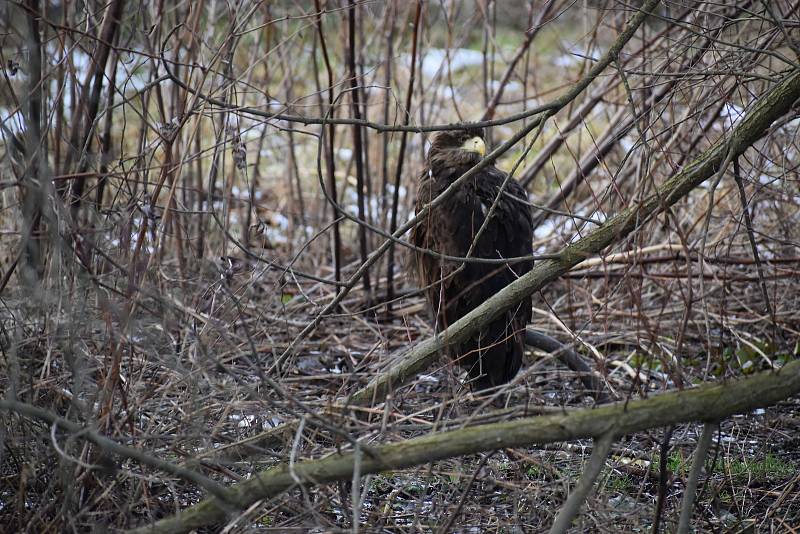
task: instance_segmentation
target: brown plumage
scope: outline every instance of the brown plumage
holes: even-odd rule
[[[412,231],[412,242],[417,246],[450,256],[465,257],[493,204],[497,198],[495,211],[473,249],[472,256],[478,258],[508,258],[532,255],[532,217],[525,190],[511,178],[501,194],[500,189],[507,175],[490,164],[466,182],[445,202],[431,210]],[[506,263],[478,263],[450,261],[417,251],[414,262],[419,285],[426,288],[426,295],[439,330],[444,329],[532,268],[533,262],[529,260]],[[470,339],[453,348],[451,356],[468,371],[473,389],[482,390],[509,382],[520,369],[524,347],[524,330],[531,317],[531,298],[525,298],[516,309],[505,313]],[[416,213],[482,159],[485,150],[483,129],[438,132],[433,138],[425,169],[419,179],[416,207]]]

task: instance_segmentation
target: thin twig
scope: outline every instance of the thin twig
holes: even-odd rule
[[[670,443],[674,428],[673,426],[669,426],[664,432],[660,448],[659,465],[658,493],[654,515],[654,519],[651,530],[651,534],[658,534],[660,527],[660,522],[667,491],[668,477],[668,458],[670,447]]]
[[[738,158],[733,159],[734,178],[737,185],[741,202],[743,215],[747,232],[749,242],[751,247],[759,281],[759,285],[766,310],[772,320],[773,330],[773,343],[777,341],[777,320],[773,306],[772,307],[766,284],[763,268],[754,235],[752,220],[748,207],[748,202],[741,175],[741,171]]]

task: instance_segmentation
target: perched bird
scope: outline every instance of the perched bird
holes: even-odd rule
[[[532,215],[525,190],[514,180],[490,164],[459,187],[450,198],[430,211],[412,231],[412,244],[448,256],[466,257],[472,247],[470,256],[474,258],[509,258],[532,255]],[[531,270],[532,259],[503,263],[480,263],[449,260],[418,250],[414,262],[418,283],[423,287],[438,329],[446,328],[513,281]],[[520,369],[524,347],[525,327],[531,317],[531,298],[526,298],[518,306],[496,319],[471,338],[452,349],[451,356],[468,372],[472,388],[478,391],[503,384],[511,380]],[[478,127],[464,130],[444,131],[434,135],[427,159],[427,165],[419,179],[416,206],[416,214],[485,156],[486,151],[483,130]],[[488,216],[488,221],[482,233],[478,234]]]

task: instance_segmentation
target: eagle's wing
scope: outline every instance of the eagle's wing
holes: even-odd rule
[[[483,175],[477,177],[476,192],[480,200],[482,214],[487,215],[493,205],[495,205],[493,219],[487,226],[486,230],[493,232],[477,244],[479,257],[506,258],[532,255],[532,242],[533,236],[532,215],[526,191],[516,180],[509,179],[501,191],[508,174],[494,167],[488,167]],[[512,266],[520,265],[522,275],[533,266],[528,262],[515,262]]]
[[[507,175],[490,165],[453,193],[448,200],[430,211],[412,231],[411,240],[415,246],[453,256],[465,256],[471,247],[473,258],[506,258],[532,255],[532,216],[526,192],[516,181],[511,180],[501,189]],[[532,268],[532,261],[524,260],[504,264],[448,261],[422,252],[415,252],[419,287],[426,288],[429,305],[439,327],[447,327]],[[531,300],[527,297],[518,307],[488,324],[475,336],[461,344],[454,354],[459,364],[468,369],[478,390],[509,381],[519,369],[522,361],[524,329],[531,316]],[[450,184],[454,175],[466,169],[455,167],[434,173],[427,171],[420,177],[416,205],[417,214]],[[476,235],[486,221],[485,229],[473,246]],[[492,217],[486,222],[490,209],[495,205]]]
[[[463,191],[456,191],[455,195],[446,202],[429,211],[411,231],[411,243],[420,248],[451,256],[462,256],[464,251],[460,242],[463,237],[463,230],[460,226],[459,220],[463,198]],[[458,280],[451,275],[460,267],[457,262],[449,261],[421,251],[414,251],[414,267],[418,286],[424,289],[434,316],[447,322],[440,305],[441,296],[451,293],[452,285]],[[429,203],[445,190],[449,184],[451,176],[458,169],[449,169],[437,174],[426,169],[419,179],[415,211],[417,215]]]

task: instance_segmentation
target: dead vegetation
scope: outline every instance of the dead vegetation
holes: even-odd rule
[[[797,76],[800,26],[797,2],[659,2],[647,18],[636,14],[641,2],[423,2],[295,2],[86,3],[79,5],[30,0],[3,5],[1,117],[4,146],[0,168],[0,438],[0,518],[8,531],[53,532],[135,528],[173,517],[267,471],[356,452],[352,475],[322,486],[309,479],[243,509],[228,501],[225,519],[201,527],[225,531],[540,532],[549,530],[602,440],[582,439],[482,451],[366,474],[358,465],[383,445],[527,417],[556,416],[595,406],[579,377],[554,355],[532,349],[518,378],[492,398],[475,398],[461,384],[460,370],[443,357],[394,388],[385,402],[349,403],[355,394],[434,336],[422,297],[405,277],[403,236],[429,131],[455,122],[489,120],[499,165],[527,185],[535,205],[537,265],[544,265],[565,247],[611,225],[614,216],[636,208],[743,126],[779,85]],[[532,328],[560,340],[585,358],[613,398],[627,403],[706,383],[726,384],[796,364],[800,324],[797,95],[703,182],[629,225],[631,229],[535,292]],[[800,524],[800,407],[796,396],[718,421],[699,481],[691,526],[698,532],[786,532]],[[616,435],[593,488],[568,530],[576,532],[675,532],[702,422]],[[642,18],[624,43],[625,23]]]

